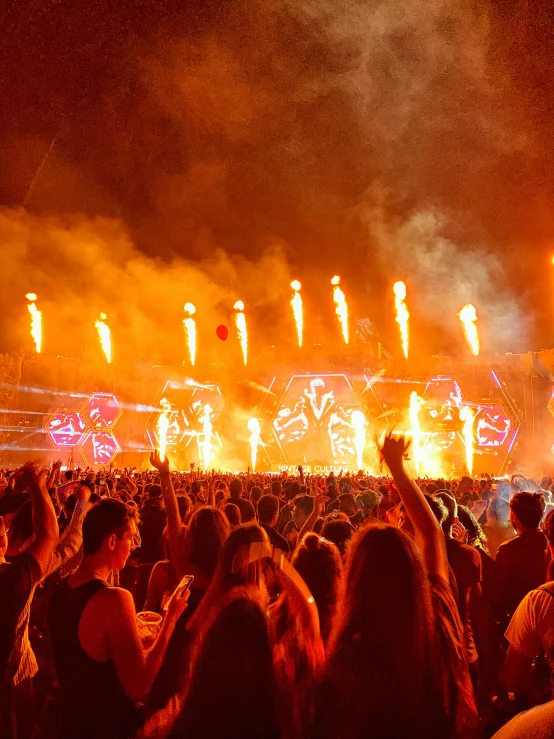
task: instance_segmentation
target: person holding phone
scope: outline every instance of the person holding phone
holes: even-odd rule
[[[176,623],[187,606],[188,590],[183,588],[180,598],[176,592],[171,598],[160,631],[152,646],[146,651],[142,646],[133,599],[130,593],[123,589],[109,586],[107,581],[111,572],[123,569],[131,552],[139,543],[135,510],[118,500],[104,499],[95,504],[86,516],[83,525],[83,558],[80,566],[59,584],[51,600],[48,617],[54,663],[60,685],[62,701],[62,723],[59,735],[60,739],[125,739],[135,734],[141,723],[141,716],[135,705],[146,698],[161,664]]]

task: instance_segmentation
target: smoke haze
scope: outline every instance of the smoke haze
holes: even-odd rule
[[[334,3],[330,0],[206,2],[88,3],[80,0],[68,7],[48,2],[15,4],[6,14],[0,137],[0,251],[4,289],[0,298],[2,350],[13,350],[28,341],[23,294],[36,291],[45,317],[45,352],[64,353],[64,343],[73,344],[73,353],[87,354],[96,340],[91,328],[100,310],[106,311],[114,333],[115,357],[178,362],[184,349],[181,322],[184,301],[197,304],[200,336],[208,352],[217,323],[229,323],[233,301],[244,299],[258,345],[292,341],[289,281],[297,276],[305,287],[308,340],[336,340],[329,278],[339,273],[354,316],[369,316],[392,354],[400,354],[390,291],[394,279],[406,281],[415,353],[464,352],[456,314],[465,302],[476,303],[484,351],[524,351],[550,345],[552,219],[552,154],[547,144],[552,97],[549,87],[554,56],[543,26],[549,3],[537,1],[530,12],[524,2],[458,2],[454,0]]]

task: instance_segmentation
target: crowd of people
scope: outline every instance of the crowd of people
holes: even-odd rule
[[[65,469],[59,461],[44,469],[35,463],[0,471],[0,739],[302,739],[422,739],[554,737],[551,678],[554,667],[554,581],[549,569],[554,549],[554,481],[524,479],[412,480],[405,467],[410,446],[401,438],[388,436],[380,451],[390,474],[377,477],[362,474],[298,475],[178,473],[155,451],[149,471]]]

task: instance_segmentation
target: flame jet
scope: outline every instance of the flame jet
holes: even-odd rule
[[[234,304],[235,314],[235,322],[238,336],[241,346],[243,357],[244,365],[247,366],[248,350],[248,337],[246,321],[244,310],[244,303],[239,300]]]
[[[462,323],[467,341],[474,356],[478,356],[480,351],[480,346],[478,332],[476,323],[477,321],[477,313],[475,307],[470,304],[466,304],[461,310],[458,315]]]
[[[340,287],[340,277],[336,274],[331,281],[333,288],[333,297],[335,304],[335,311],[338,317],[345,344],[349,343],[348,309],[345,295],[343,291]]]
[[[473,434],[474,418],[474,414],[471,408],[467,406],[463,406],[460,411],[460,418],[463,422],[463,433],[466,456],[466,464],[469,476],[471,477],[473,473],[474,447]]]
[[[409,335],[408,328],[410,315],[406,306],[405,301],[407,294],[405,282],[399,281],[394,284],[393,288],[395,297],[396,317],[396,322],[399,324],[403,350],[404,355],[406,359],[408,358],[409,342]]]
[[[250,432],[249,440],[251,448],[251,461],[252,471],[256,471],[257,455],[258,447],[261,445],[261,430],[259,420],[256,418],[250,418],[247,423],[247,427]]]
[[[40,355],[42,347],[42,312],[38,310],[36,305],[37,297],[36,293],[29,293],[25,296],[28,301],[27,307],[31,318],[31,328],[30,332],[35,344],[36,352]]]
[[[197,341],[196,320],[192,317],[196,312],[196,307],[191,303],[187,302],[184,306],[185,318],[183,319],[190,362],[194,366],[196,361]]]
[[[291,299],[291,303],[297,331],[298,345],[301,348],[303,344],[303,302],[300,294],[301,284],[297,279],[289,283],[294,292],[293,298]]]
[[[95,322],[95,326],[98,332],[101,347],[105,355],[108,364],[111,364],[112,358],[112,350],[111,331],[106,321],[108,316],[104,313],[100,313],[99,319]]]

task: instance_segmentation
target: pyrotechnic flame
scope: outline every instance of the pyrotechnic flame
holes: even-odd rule
[[[27,306],[31,319],[31,328],[30,332],[34,342],[37,353],[41,353],[42,341],[42,313],[38,309],[35,303],[37,296],[35,293],[29,293],[24,297],[29,301]]]
[[[197,342],[196,321],[192,317],[196,312],[196,307],[191,303],[187,302],[184,306],[184,310],[187,316],[182,320],[185,328],[186,338],[190,362],[194,367],[196,356]]]
[[[463,429],[463,433],[466,456],[466,464],[469,476],[472,476],[473,472],[474,446],[473,434],[474,414],[471,408],[467,406],[463,406],[460,411],[460,420],[464,421]]]
[[[200,445],[202,457],[202,461],[204,470],[208,470],[212,457],[212,443],[211,443],[213,427],[211,416],[212,409],[210,404],[205,404],[203,411],[203,415],[198,419],[202,424],[202,441]]]
[[[466,304],[461,310],[458,315],[463,325],[465,335],[472,352],[476,356],[478,356],[480,349],[478,333],[476,324],[477,318],[477,313],[475,307],[470,304]]]
[[[290,283],[291,288],[294,290],[294,294],[291,303],[292,308],[297,330],[298,344],[301,349],[303,342],[303,305],[302,298],[300,294],[301,284],[298,280],[295,280]]]
[[[165,409],[159,414],[156,425],[159,442],[159,454],[161,461],[165,460],[167,445],[167,434],[170,423],[169,414],[168,415],[169,406],[168,402],[164,397],[161,402],[161,406]]]
[[[258,448],[261,443],[261,430],[259,420],[256,418],[250,418],[247,423],[247,428],[251,433],[249,438],[251,449],[251,463],[252,471],[256,471],[257,453]]]
[[[332,278],[331,283],[333,286],[333,296],[336,307],[335,310],[340,322],[341,329],[345,344],[349,343],[348,311],[348,307],[344,293],[340,286],[340,277],[336,275]]]
[[[351,423],[355,433],[354,436],[354,444],[356,449],[357,461],[357,470],[363,469],[363,452],[365,447],[367,422],[362,411],[358,410],[353,410],[351,416]]]
[[[405,303],[407,292],[405,282],[399,281],[394,284],[395,305],[396,311],[396,320],[399,325],[400,329],[403,350],[405,358],[408,358],[409,337],[408,330],[409,313]]]
[[[111,363],[112,357],[112,353],[111,332],[109,327],[106,322],[107,316],[105,313],[101,313],[98,320],[95,322],[95,326],[98,332],[101,347],[106,357],[108,363]]]
[[[422,447],[423,437],[419,421],[419,416],[420,410],[424,403],[423,399],[414,391],[410,395],[409,413],[412,435],[412,446],[416,476],[419,477],[421,467],[423,459]]]
[[[244,303],[239,300],[234,305],[234,309],[237,311],[235,315],[235,322],[237,329],[238,337],[241,345],[243,357],[244,365],[247,366],[248,346],[248,338],[246,320],[244,312]]]

